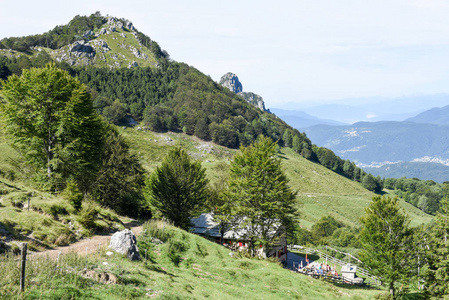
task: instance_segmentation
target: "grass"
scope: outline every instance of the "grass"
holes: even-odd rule
[[[5,299],[13,298],[24,299],[141,299],[151,297],[161,299],[322,299],[323,295],[328,299],[370,299],[382,291],[333,284],[303,276],[282,268],[279,264],[265,260],[252,259],[236,254],[230,257],[228,249],[205,239],[160,222],[153,222],[144,226],[147,233],[138,238],[142,262],[130,261],[121,255],[115,254],[111,256],[105,255],[106,249],[87,257],[82,257],[72,253],[61,257],[58,262],[45,258],[35,260],[31,258],[28,264],[25,293],[18,296],[18,264],[14,256],[1,256],[0,271],[5,275],[0,278],[0,298]],[[104,272],[116,276],[118,284],[105,284],[83,276],[85,269],[99,274]],[[170,248],[176,248],[180,256],[176,263],[170,255]],[[166,240],[162,244],[150,242],[153,236],[157,236],[162,240]],[[146,260],[144,250],[147,249]]]
[[[9,181],[5,179],[0,179],[0,191],[2,191],[0,198],[0,231],[5,238],[20,241],[29,241],[31,250],[40,250],[51,247],[65,245],[69,244],[80,238],[91,235],[95,232],[109,231],[111,227],[124,228],[122,223],[117,214],[110,210],[96,205],[96,213],[92,220],[92,228],[86,228],[81,225],[80,215],[75,213],[73,209],[68,202],[59,196],[53,195],[49,193],[40,192],[17,183]],[[28,209],[28,199],[30,199],[30,209]]]
[[[358,219],[365,213],[365,209],[370,203],[375,194],[362,187],[360,183],[352,181],[329,170],[318,164],[309,161],[298,155],[291,148],[281,148],[281,155],[283,167],[293,189],[298,191],[298,206],[301,213],[301,226],[309,228],[322,217],[330,215],[349,226],[356,227],[360,226]],[[221,176],[226,176],[232,157],[238,150],[225,148],[181,133],[158,133],[130,128],[121,128],[121,132],[131,144],[131,149],[140,159],[145,169],[150,173],[158,166],[169,149],[176,146],[183,146],[193,158],[202,161],[202,166],[206,168],[206,173],[211,183],[219,181]],[[422,223],[429,223],[433,217],[423,212],[405,201],[401,200],[400,204],[412,220],[411,225],[416,226]]]

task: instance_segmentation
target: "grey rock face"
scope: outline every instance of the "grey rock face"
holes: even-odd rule
[[[257,107],[262,111],[266,111],[266,110],[263,99],[260,95],[255,94],[251,92],[241,92],[237,94],[241,96],[246,100],[246,101],[253,105]]]
[[[136,238],[134,234],[131,230],[126,229],[121,231],[114,233],[111,239],[110,243],[109,248],[121,254],[126,254],[130,260],[140,260],[140,257],[136,242]]]
[[[95,51],[93,47],[90,45],[83,42],[85,41],[77,41],[72,44],[69,49],[69,52],[76,57],[85,56],[90,57],[94,57],[95,55]]]
[[[242,84],[241,84],[237,76],[237,75],[234,74],[230,72],[229,72],[224,75],[221,78],[219,83],[223,86],[229,89],[236,94],[243,91]]]

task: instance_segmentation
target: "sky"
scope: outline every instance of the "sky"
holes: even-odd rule
[[[217,81],[227,72],[236,73],[243,85],[243,89],[263,96],[267,107],[287,107],[293,103],[306,105],[332,102],[338,99],[384,97],[393,98],[414,95],[449,93],[449,0],[325,0],[233,1],[189,0],[141,1],[91,0],[63,1],[59,0],[23,1],[0,0],[0,38],[43,33],[57,26],[67,24],[75,15],[89,15],[96,12],[130,20],[138,30],[149,36],[170,54],[171,58],[195,67]]]

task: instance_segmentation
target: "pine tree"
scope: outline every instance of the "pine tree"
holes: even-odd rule
[[[281,167],[281,160],[277,158],[275,153],[277,144],[273,142],[270,138],[259,136],[258,140],[247,148],[241,147],[241,153],[234,156],[230,171],[229,189],[226,195],[227,200],[231,207],[231,214],[237,222],[235,227],[240,228],[244,228],[246,241],[249,241],[249,247],[253,256],[256,244],[260,244],[265,246],[265,251],[268,251],[273,241],[270,235],[279,225],[284,225],[289,231],[297,214],[295,205],[296,193],[292,191],[288,185],[288,180]]]
[[[360,234],[360,239],[363,249],[359,254],[361,260],[365,266],[371,270],[372,274],[381,278],[383,282],[387,284],[391,294],[394,298],[396,289],[395,284],[406,280],[411,268],[411,264],[409,259],[412,254],[412,235],[409,226],[409,218],[401,212],[397,198],[375,196],[370,206],[366,209],[366,213],[360,220],[364,226]]]
[[[155,207],[167,218],[173,222],[175,226],[188,230],[191,225],[190,220],[196,210],[204,205],[208,195],[207,185],[208,181],[205,177],[205,169],[202,168],[200,162],[192,162],[187,153],[182,148],[175,148],[169,152],[162,162],[161,166],[157,168],[152,174],[148,184],[151,200],[151,204]]]
[[[446,198],[440,202],[440,210],[435,219],[435,223],[431,230],[430,237],[429,248],[427,254],[428,267],[425,273],[426,290],[431,296],[439,298],[449,295],[449,202],[446,195]]]

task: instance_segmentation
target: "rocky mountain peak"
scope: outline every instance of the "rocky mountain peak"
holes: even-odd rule
[[[236,94],[243,91],[243,88],[241,83],[238,78],[234,73],[229,72],[224,75],[221,78],[219,84],[227,88]]]
[[[265,107],[263,99],[261,96],[251,92],[243,92],[242,85],[238,78],[234,73],[229,72],[222,76],[219,83],[223,86],[229,89],[243,98],[248,102],[253,105],[257,107],[262,111],[269,112]]]

